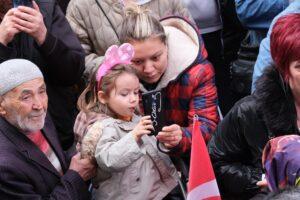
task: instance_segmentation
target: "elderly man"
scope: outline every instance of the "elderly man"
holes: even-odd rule
[[[80,159],[79,153],[73,157],[69,166],[67,157],[60,146],[56,131],[50,119],[47,115],[48,98],[42,73],[37,66],[28,60],[20,59],[11,59],[0,64],[0,199],[57,199],[69,200],[90,199],[85,181],[95,175],[95,167],[91,160],[85,159]]]
[[[52,0],[32,1],[32,6],[20,6],[13,8],[13,0],[0,0],[0,63],[10,59],[21,58],[29,60],[36,64],[41,70],[44,76],[47,87],[47,93],[49,97],[49,106],[48,111],[51,116],[58,133],[60,141],[64,150],[68,149],[73,143],[74,138],[73,127],[77,113],[76,104],[78,93],[78,87],[74,87],[81,79],[84,69],[84,60],[85,54],[76,36],[73,32],[64,15],[57,4],[56,0]],[[19,1],[21,4],[23,1]]]

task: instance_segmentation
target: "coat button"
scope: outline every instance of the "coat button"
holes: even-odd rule
[[[136,180],[137,182],[140,181],[140,178],[137,178]]]

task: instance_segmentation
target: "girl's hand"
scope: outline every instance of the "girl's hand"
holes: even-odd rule
[[[182,134],[183,134],[181,129],[179,125],[175,124],[172,125],[163,127],[162,131],[160,131],[156,137],[159,142],[163,143],[166,148],[172,148],[178,145],[180,142],[182,138]]]
[[[132,133],[136,141],[138,142],[142,136],[146,134],[150,134],[152,129],[154,129],[152,123],[150,116],[145,116],[141,118],[139,123],[137,125],[133,130]]]

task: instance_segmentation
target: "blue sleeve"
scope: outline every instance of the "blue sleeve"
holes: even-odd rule
[[[273,61],[270,52],[270,34],[268,33],[267,37],[264,39],[262,41],[260,45],[259,53],[255,64],[253,73],[252,82],[252,89],[251,87],[252,93],[253,93],[255,89],[255,83],[257,79],[261,76],[263,71],[267,66],[271,66]]]
[[[268,29],[273,19],[276,15],[282,11],[289,5],[289,1],[287,0],[235,0],[236,11],[239,19],[244,26],[250,29]]]
[[[262,73],[265,68],[273,64],[273,60],[270,53],[270,37],[273,26],[279,18],[285,15],[295,13],[300,13],[300,0],[295,0],[283,11],[274,18],[272,22],[268,31],[267,37],[261,42],[259,52],[254,68],[252,83],[252,94],[255,89],[255,82],[259,77]]]

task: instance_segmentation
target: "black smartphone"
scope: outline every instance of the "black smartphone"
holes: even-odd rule
[[[12,0],[13,4],[13,7],[16,8],[16,7],[21,6],[33,7],[32,2],[32,0]]]
[[[157,135],[159,131],[161,131],[164,126],[166,126],[165,109],[165,105],[163,99],[164,99],[163,95],[165,94],[161,91],[151,91],[142,94],[142,102],[145,116],[146,115],[152,116],[151,117],[151,118],[154,129],[151,133],[151,135]]]

